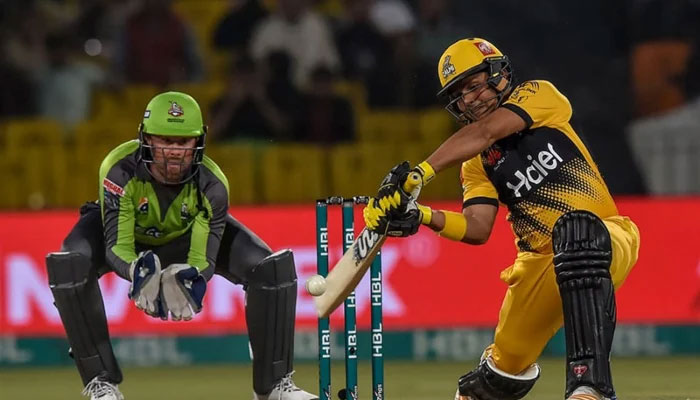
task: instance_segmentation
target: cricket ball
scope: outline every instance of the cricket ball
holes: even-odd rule
[[[321,296],[325,292],[326,288],[326,282],[324,277],[320,275],[312,275],[306,282],[305,286],[308,293],[313,296]]]

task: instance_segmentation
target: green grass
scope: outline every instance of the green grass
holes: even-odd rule
[[[125,368],[123,372],[126,378],[121,388],[127,400],[202,400],[217,399],[248,400],[252,398],[251,370],[249,365],[219,365],[215,366],[189,367]],[[682,357],[678,358],[619,358],[613,360],[614,376],[618,397],[622,400],[700,399],[700,358]],[[474,363],[390,362],[385,363],[385,381],[386,399],[393,400],[453,399],[457,377],[473,367]],[[73,368],[0,369],[0,399],[20,400],[25,399],[80,399],[81,387],[77,373]],[[564,387],[564,362],[560,359],[546,359],[541,362],[543,372],[542,377],[533,390],[526,398],[532,400],[562,400]],[[297,366],[294,378],[297,385],[313,392],[318,391],[317,368],[314,363],[305,363]],[[371,399],[370,384],[370,369],[367,361],[360,364],[360,399]],[[332,365],[333,390],[336,394],[344,381],[342,361]]]

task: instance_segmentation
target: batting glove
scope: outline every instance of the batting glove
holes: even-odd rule
[[[403,190],[402,186],[411,170],[408,162],[405,161],[395,166],[394,166],[381,182],[377,195],[375,205],[380,208],[386,214],[393,214],[398,215],[406,211],[406,207],[411,199],[411,195]]]

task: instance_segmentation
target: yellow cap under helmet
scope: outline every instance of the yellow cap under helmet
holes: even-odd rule
[[[508,58],[495,46],[485,39],[477,38],[468,38],[457,41],[447,48],[441,57],[437,66],[441,89],[437,95],[441,98],[449,97],[451,89],[459,82],[468,76],[484,71],[488,73],[487,82],[500,96],[499,102],[512,85],[513,79],[512,70]]]

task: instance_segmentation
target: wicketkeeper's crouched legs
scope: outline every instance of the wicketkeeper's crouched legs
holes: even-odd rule
[[[49,253],[46,260],[50,287],[71,347],[74,360],[84,385],[88,384],[93,378],[99,376],[113,383],[120,383],[122,379],[122,374],[115,358],[108,334],[107,321],[101,293],[98,285],[96,268],[92,267],[90,259],[79,253],[71,252]]]
[[[50,287],[69,342],[76,365],[84,385],[88,384],[93,378],[99,376],[113,383],[121,383],[122,374],[114,355],[109,336],[106,316],[102,297],[98,283],[98,276],[104,266],[104,249],[100,208],[96,203],[87,203],[80,210],[81,217],[63,243],[61,252],[47,254],[46,262]]]
[[[265,394],[270,392],[278,381],[293,370],[293,353],[295,313],[297,290],[297,283],[295,267],[291,251],[285,250],[271,255],[263,260],[251,273],[247,291],[246,319],[250,336],[251,347],[254,355],[253,365],[254,389],[256,393]]]
[[[287,250],[272,254],[268,246],[250,230],[232,217],[228,216],[217,264],[216,273],[235,283],[243,284],[246,289],[246,317],[253,360],[253,381],[254,391],[259,394],[269,394],[278,382],[293,370],[293,349],[295,313],[297,293],[296,273],[292,252]]]

